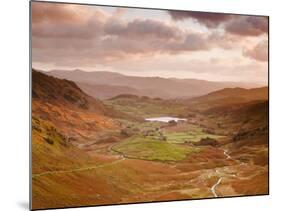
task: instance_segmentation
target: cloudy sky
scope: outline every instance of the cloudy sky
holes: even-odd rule
[[[268,31],[268,19],[264,17],[192,12],[155,10],[93,6],[32,2],[32,62],[33,68],[47,71],[55,69],[71,70],[80,69],[87,71],[109,71],[118,72],[129,75],[186,78],[195,78],[216,81],[233,81],[254,82],[262,84],[267,84]]]

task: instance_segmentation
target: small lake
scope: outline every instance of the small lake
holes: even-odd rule
[[[173,120],[177,122],[180,121],[186,121],[186,120],[185,118],[181,118],[173,117],[165,116],[163,117],[148,118],[144,119],[147,121],[154,122],[164,122],[168,123],[169,121],[173,121]]]

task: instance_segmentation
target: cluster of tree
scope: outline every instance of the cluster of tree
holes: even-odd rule
[[[204,138],[203,137],[200,141],[195,143],[195,145],[202,146],[211,145],[209,146],[214,146],[214,147],[219,145],[219,142],[215,139],[208,137]]]
[[[154,138],[160,140],[166,141],[167,139],[167,138],[159,128],[155,128],[155,129],[146,130],[142,132],[142,135],[145,137],[149,136]]]
[[[138,134],[140,132],[139,128],[136,128],[132,126],[128,126],[125,128],[121,129],[121,132],[120,130],[121,135],[128,137],[132,136],[133,135]]]

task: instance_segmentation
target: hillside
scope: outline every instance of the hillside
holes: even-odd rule
[[[262,87],[260,88],[249,89],[239,88],[229,88],[210,93],[206,95],[189,100],[184,103],[187,107],[187,111],[197,113],[197,118],[189,119],[207,128],[207,130],[215,134],[226,135],[231,138],[229,139],[230,143],[239,142],[239,146],[244,145],[252,145],[252,147],[256,144],[263,144],[267,145],[268,141],[268,118],[269,114],[268,95],[268,87]]]
[[[80,87],[86,92],[91,95],[95,97],[102,96],[100,97],[106,96],[109,98],[114,96],[114,94],[139,94],[146,96],[153,97],[158,97],[166,99],[173,98],[188,98],[202,95],[221,89],[228,87],[243,87],[247,88],[257,86],[253,84],[249,84],[230,82],[216,82],[193,79],[178,79],[172,78],[150,77],[131,76],[123,75],[119,73],[102,71],[88,72],[80,70],[69,71],[57,70],[51,71],[46,73],[60,78],[65,79],[71,80],[83,85]],[[89,92],[89,87],[82,84],[94,85],[92,86],[100,85],[99,94],[95,92]],[[121,90],[123,93],[115,93],[114,87],[111,86],[126,87],[127,91],[125,93]]]
[[[90,134],[92,135],[97,132],[106,129],[117,128],[115,121],[110,117],[119,114],[119,113],[107,108],[102,102],[85,94],[73,81],[59,79],[51,76],[46,75],[35,70],[32,70],[32,115],[37,118],[50,122],[62,132],[66,135],[74,139],[78,138],[86,137]]]
[[[87,94],[73,82],[39,73],[34,70],[33,75],[32,124],[32,182],[33,208],[53,208],[70,206],[95,205],[114,203],[128,203],[138,201],[172,199],[191,199],[199,196],[207,198],[216,197],[212,189],[216,184],[216,194],[220,196],[227,196],[251,194],[264,194],[268,193],[267,185],[268,181],[268,104],[263,89],[224,89],[189,101],[166,99],[144,96],[137,94],[123,93],[102,101],[96,99]],[[174,122],[156,122],[144,121],[145,118],[167,116],[186,118],[186,121]],[[148,171],[151,176],[147,178]],[[240,96],[231,101],[236,96]]]
[[[97,182],[101,187],[102,193],[112,189],[109,184],[108,186],[103,176],[91,174],[90,176],[86,173],[91,169],[102,168],[106,163],[111,162],[112,158],[105,159],[97,153],[91,154],[83,147],[86,143],[99,140],[100,145],[118,141],[120,137],[118,121],[112,117],[122,115],[121,113],[109,108],[100,101],[85,94],[74,82],[60,79],[32,70],[32,184],[33,188],[32,193],[32,208],[39,208],[61,207],[71,203],[82,205],[86,200],[89,204],[95,199],[97,192],[101,193],[97,187]],[[119,196],[112,194],[108,194],[109,198]],[[93,185],[89,190],[89,184]],[[77,182],[81,184],[76,186]]]
[[[32,170],[33,174],[39,174],[46,171],[55,170],[64,170],[75,167],[78,167],[82,165],[88,165],[90,160],[88,155],[78,148],[69,143],[67,137],[60,132],[58,128],[57,130],[52,123],[43,120],[33,116],[32,121],[32,139],[33,143],[32,156],[33,166]]]
[[[242,124],[239,131],[237,132],[243,132],[249,130],[256,130],[261,132],[263,131],[268,132],[269,116],[269,108],[268,101],[264,101],[262,102],[252,103],[244,106],[244,107],[239,108],[229,113],[232,117],[234,123],[234,121],[238,122],[238,121],[242,122]]]
[[[104,113],[106,109],[102,103],[102,102],[91,97],[86,94],[72,81],[67,80],[63,80],[50,76],[44,74],[35,70],[32,70],[32,95],[33,99],[38,99],[50,102],[51,103],[61,103],[66,104],[88,110],[91,109],[98,113]]]
[[[268,109],[268,101],[262,101],[258,102],[254,101],[255,102],[251,102],[228,108],[212,109],[208,110],[205,114],[211,116],[216,117],[212,120],[217,122],[215,123],[220,123],[220,127],[223,131],[227,128],[235,133],[235,134],[244,131],[260,129],[264,128],[268,128],[268,117],[269,113]]]
[[[263,87],[259,88],[248,89],[242,88],[227,88],[210,93],[206,95],[191,99],[186,101],[186,104],[191,107],[198,110],[219,109],[224,109],[231,108],[231,106],[239,106],[240,104],[247,103],[254,101],[263,101],[268,100],[268,87]]]

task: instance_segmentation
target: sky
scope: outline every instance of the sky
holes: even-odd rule
[[[69,70],[80,69],[86,71],[105,71],[118,72],[125,75],[171,77],[176,78],[193,78],[214,81],[237,81],[264,84],[268,83],[268,17],[182,11],[157,10],[99,6],[52,3],[32,2],[32,64],[33,68],[46,71],[55,70]]]

